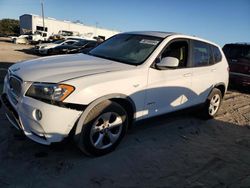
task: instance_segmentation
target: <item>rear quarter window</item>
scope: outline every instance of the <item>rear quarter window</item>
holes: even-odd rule
[[[212,45],[211,47],[213,52],[214,59],[214,63],[217,63],[221,61],[222,59],[222,55],[218,47]]]

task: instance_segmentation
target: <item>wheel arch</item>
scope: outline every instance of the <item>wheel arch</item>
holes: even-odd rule
[[[136,107],[134,102],[130,97],[123,94],[115,93],[116,94],[111,94],[103,96],[91,102],[84,110],[82,114],[76,124],[75,130],[75,134],[78,135],[79,135],[81,131],[82,125],[86,117],[91,110],[97,105],[107,100],[113,101],[119,104],[123,107],[124,107],[129,117],[129,126],[131,126],[135,118]]]
[[[211,97],[211,94],[213,90],[214,89],[219,89],[221,91],[222,97],[223,98],[225,94],[226,90],[226,87],[224,83],[219,83],[213,86],[215,87],[212,87],[212,88],[207,98],[207,99],[211,99],[212,95]]]
[[[226,87],[224,83],[219,83],[215,85],[214,88],[216,88],[220,90],[223,98],[226,92]]]

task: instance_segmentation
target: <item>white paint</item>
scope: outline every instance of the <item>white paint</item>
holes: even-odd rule
[[[218,83],[224,83],[227,88],[228,82],[228,73],[227,69],[228,65],[224,55],[221,62],[207,67],[158,70],[150,67],[155,59],[170,40],[177,38],[184,38],[202,40],[197,38],[176,34],[166,34],[165,38],[146,61],[142,65],[134,66],[82,54],[45,57],[16,64],[10,67],[11,72],[23,80],[22,96],[18,100],[18,105],[12,104],[18,113],[26,135],[36,141],[44,144],[48,144],[59,141],[67,135],[82,112],[48,104],[25,96],[25,93],[33,82],[62,83],[74,86],[76,90],[66,98],[63,102],[87,105],[103,96],[113,94],[122,94],[128,96],[134,101],[137,111],[135,112],[137,120],[158,115],[192,106],[205,101],[213,86]],[[34,119],[32,113],[35,108],[41,110],[43,117],[39,122]],[[41,134],[48,138],[46,142],[30,132],[34,130],[37,135]],[[7,80],[5,79],[4,93],[9,91]],[[164,33],[158,33],[148,32],[155,36],[164,37]]]

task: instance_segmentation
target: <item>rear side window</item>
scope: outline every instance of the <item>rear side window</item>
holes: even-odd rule
[[[217,63],[221,61],[222,59],[222,55],[218,47],[214,46],[211,46],[212,48],[213,53],[214,57],[214,63]]]
[[[213,64],[213,58],[210,46],[206,43],[199,41],[193,41],[192,50],[192,60],[193,66],[197,67],[202,66],[207,66],[211,64]]]

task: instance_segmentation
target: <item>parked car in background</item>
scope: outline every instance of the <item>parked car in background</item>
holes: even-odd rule
[[[226,44],[223,48],[223,50],[225,54],[229,64],[230,70],[230,84],[237,86],[250,86],[250,43],[235,43],[233,44]]]
[[[46,41],[50,40],[49,39],[48,33],[45,31],[35,31],[34,34],[30,35],[29,35],[28,39],[30,43],[34,43],[35,44],[40,43]]]
[[[72,44],[62,45],[55,47],[52,49],[51,54],[63,54],[74,53],[78,53],[82,50],[88,48],[89,48],[89,50],[93,48],[98,45],[98,42],[97,41],[89,40],[81,40],[83,39],[79,40],[75,43]]]
[[[36,50],[34,51],[42,55],[48,55],[52,54],[53,50],[53,48],[57,47],[58,46],[68,45],[72,45],[78,42],[78,40],[61,40],[51,43],[46,43],[38,45],[36,45],[34,50]]]
[[[212,118],[217,114],[228,85],[228,63],[220,47],[214,43],[196,37],[173,33],[157,32],[130,32],[116,35],[105,41],[92,50],[87,54],[77,54],[36,59],[14,64],[9,69],[4,82],[4,88],[1,100],[6,109],[5,113],[9,121],[18,129],[22,130],[27,137],[39,143],[48,145],[55,142],[59,142],[69,135],[74,135],[74,139],[79,148],[87,155],[103,155],[114,150],[121,141],[130,125],[135,121],[156,116],[201,104],[203,108],[199,113],[207,118]]]
[[[96,41],[88,43],[88,44],[84,46],[80,49],[77,51],[80,53],[84,53],[85,54],[89,53],[90,49],[91,50],[100,44],[105,40],[101,39],[97,39]]]
[[[10,37],[12,42],[15,44],[28,44],[29,43],[28,39],[29,35],[21,35],[19,36],[12,36]]]
[[[59,34],[52,34],[51,37],[50,35],[48,40],[51,42],[54,42],[60,40],[64,40],[64,36],[63,36]]]

